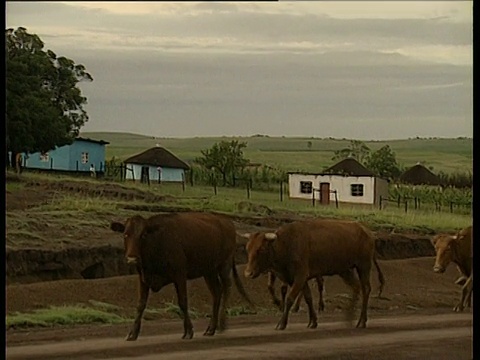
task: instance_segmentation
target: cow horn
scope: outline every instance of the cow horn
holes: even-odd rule
[[[265,239],[268,240],[276,240],[277,238],[277,234],[275,233],[265,233]]]

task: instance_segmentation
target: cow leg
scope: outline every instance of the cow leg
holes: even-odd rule
[[[466,307],[467,305],[470,309],[471,307],[471,301],[473,289],[473,273],[467,280],[465,284],[465,285],[468,289],[468,291],[466,301]]]
[[[464,308],[466,305],[471,306],[471,295],[473,288],[473,278],[471,275],[465,282],[463,286],[462,287],[462,295],[460,300],[458,304],[454,307],[454,311],[459,312],[463,312]]]
[[[277,297],[275,293],[274,282],[275,284],[276,277],[274,273],[273,272],[269,272],[268,275],[268,285],[267,285],[273,304],[280,308],[281,310],[283,307],[283,303]],[[284,299],[283,296],[282,299]]]
[[[183,314],[184,328],[184,333],[181,339],[190,339],[194,336],[193,326],[189,314],[188,309],[187,286],[186,280],[186,276],[176,280],[174,283],[177,295],[178,304]]]
[[[312,328],[312,329],[317,327],[317,315],[313,306],[313,300],[311,291],[307,281],[306,280],[305,285],[303,290],[303,294],[305,298],[305,302],[307,303],[309,314],[309,322],[307,326],[308,328]],[[302,297],[301,296],[300,294],[297,298],[297,300]]]
[[[226,318],[228,301],[229,301],[232,284],[231,277],[230,278],[231,272],[231,264],[223,268],[220,274],[221,288],[222,291],[221,298],[219,321],[218,330],[223,331],[227,329],[227,320]]]
[[[367,313],[369,298],[371,290],[370,278],[371,266],[368,266],[364,268],[357,268],[357,272],[359,276],[360,283],[362,292],[362,305],[360,317],[356,326],[357,327],[365,328],[367,321]]]
[[[322,276],[319,276],[315,278],[317,283],[319,295],[318,310],[320,312],[324,311],[325,306],[323,297],[324,287],[324,281]]]
[[[300,307],[300,303],[302,298],[302,293],[300,293],[295,300],[294,304],[292,308],[293,313],[294,312],[298,312]]]
[[[149,293],[149,289],[148,285],[144,283],[141,279],[141,275],[140,275],[138,291],[138,300],[135,319],[132,327],[129,333],[125,339],[127,341],[135,341],[138,337],[140,331],[142,318],[148,299]]]
[[[283,282],[280,288],[281,296],[281,302],[279,307],[281,311],[283,311],[285,304],[287,294],[288,290],[288,284],[284,283]]]
[[[209,324],[203,335],[206,336],[213,336],[215,333],[217,327],[219,315],[219,311],[222,294],[222,285],[220,281],[217,272],[204,277],[208,287],[211,293],[213,301],[212,312]]]
[[[286,298],[285,302],[282,316],[279,322],[276,327],[277,330],[284,330],[288,322],[288,318],[289,312],[295,300],[303,289],[307,280],[307,276],[298,276],[295,280]]]
[[[353,321],[355,306],[358,300],[359,290],[360,292],[359,286],[359,282],[354,273],[353,268],[343,273],[339,274],[343,280],[352,290],[352,297],[349,306],[347,310],[347,322],[351,323]]]

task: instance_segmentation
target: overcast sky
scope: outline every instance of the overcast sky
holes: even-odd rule
[[[275,136],[306,136],[360,139],[395,139],[419,136],[456,137],[473,135],[472,11],[473,1],[386,1],[225,2],[89,2],[21,2],[7,1],[6,6],[6,27],[16,28],[22,26],[43,40],[46,48],[86,66],[95,81],[79,85],[89,102],[86,107],[90,120],[82,131],[119,131],[166,137],[270,135]]]

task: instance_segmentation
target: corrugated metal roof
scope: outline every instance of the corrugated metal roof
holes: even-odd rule
[[[96,140],[88,138],[80,137],[78,137],[74,139],[76,140],[85,141],[95,143],[101,144],[106,145],[104,144],[109,144],[109,142],[102,140]]]

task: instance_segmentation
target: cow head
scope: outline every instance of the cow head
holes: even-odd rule
[[[459,238],[456,234],[455,236],[442,234],[434,236],[431,241],[435,248],[436,256],[435,263],[433,269],[434,272],[439,273],[443,273],[446,269],[449,264],[455,259],[456,251],[459,242]]]
[[[253,279],[265,272],[271,267],[271,250],[272,252],[271,245],[277,238],[276,233],[270,233],[258,232],[251,234],[243,234],[244,237],[248,238],[248,241],[246,245],[246,249],[248,254],[248,261],[244,273],[245,277]]]
[[[141,242],[143,234],[146,228],[147,223],[146,219],[141,216],[136,215],[130,218],[123,224],[116,222],[112,222],[110,227],[114,231],[119,232],[123,232],[124,240],[124,244],[125,256],[128,264],[137,264],[141,262]]]

